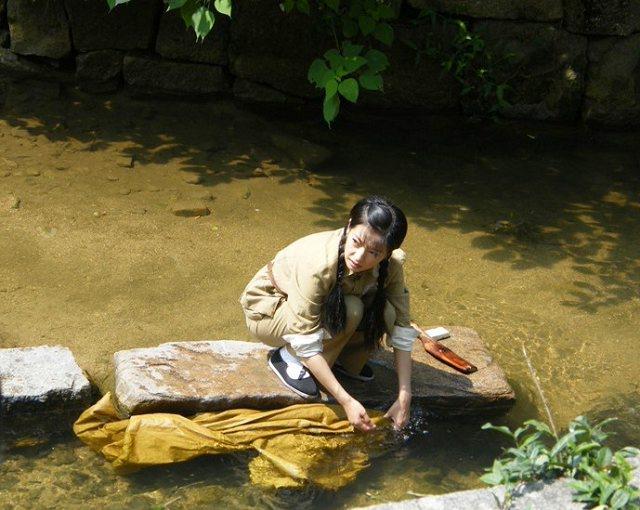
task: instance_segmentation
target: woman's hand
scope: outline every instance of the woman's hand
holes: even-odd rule
[[[405,427],[409,421],[410,411],[411,395],[407,393],[401,393],[384,416],[392,420],[395,431]]]
[[[372,422],[365,409],[356,399],[350,398],[343,406],[349,422],[357,429],[363,432],[368,432],[376,428],[376,425]]]

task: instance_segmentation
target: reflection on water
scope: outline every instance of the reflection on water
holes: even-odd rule
[[[580,413],[596,418],[618,415],[616,445],[640,443],[640,399],[636,374],[639,363],[637,321],[640,314],[640,148],[635,138],[621,133],[598,134],[565,127],[513,124],[485,126],[438,118],[419,124],[415,120],[368,117],[327,130],[312,117],[261,117],[226,103],[207,104],[134,100],[123,96],[103,98],[59,93],[46,85],[10,89],[0,124],[0,195],[20,197],[20,208],[0,213],[0,345],[8,347],[58,343],[68,346],[102,392],[113,388],[111,354],[120,349],[150,346],[166,341],[223,338],[249,339],[236,300],[249,277],[287,242],[312,231],[340,226],[353,202],[362,195],[382,191],[404,208],[409,220],[407,275],[414,317],[424,324],[460,324],[476,329],[507,374],[519,397],[515,409],[497,421],[514,426],[529,417],[543,418],[542,407],[521,351],[524,343],[559,427]],[[216,504],[238,507],[343,507],[369,504],[477,486],[477,477],[500,449],[500,439],[479,429],[485,419],[442,420],[415,416],[415,433],[379,458],[352,485],[334,494],[317,490],[268,492],[249,485],[246,455],[210,458],[122,477],[114,475],[98,456],[71,438],[28,448],[1,452],[0,499],[15,508],[65,506],[200,508]],[[308,137],[333,148],[336,156],[321,168],[301,171],[287,152],[272,145],[269,133],[282,130]],[[213,214],[199,218],[179,218],[169,212],[173,202],[187,200],[207,203]]]

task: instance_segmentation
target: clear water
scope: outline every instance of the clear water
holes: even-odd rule
[[[402,206],[410,220],[407,271],[414,317],[425,324],[460,324],[477,329],[514,386],[519,400],[514,409],[496,421],[514,426],[529,417],[547,419],[522,351],[524,345],[559,428],[578,414],[619,417],[614,445],[640,444],[638,321],[640,314],[640,147],[634,134],[593,133],[570,127],[527,124],[487,125],[437,117],[421,123],[411,119],[350,115],[350,121],[327,131],[315,112],[288,117],[272,112],[257,114],[224,102],[207,104],[61,94],[49,86],[11,87],[0,121],[0,198],[10,193],[22,200],[19,210],[0,213],[0,346],[8,347],[58,343],[70,347],[101,391],[113,388],[111,357],[114,351],[175,340],[248,339],[236,299],[249,277],[282,246],[306,233],[340,226],[354,200],[369,193],[383,193]],[[32,447],[0,449],[0,506],[8,508],[88,507],[127,508],[291,507],[312,508],[360,506],[479,486],[478,476],[500,451],[500,439],[479,429],[486,417],[441,420],[426,412],[415,416],[410,433],[395,448],[376,459],[354,484],[334,494],[320,491],[264,491],[251,486],[244,457],[209,458],[125,476],[115,475],[102,459],[69,435]],[[269,134],[281,129],[334,147],[335,159],[311,172],[299,170],[294,160],[272,145]],[[169,211],[173,201],[205,199],[213,214],[199,218],[178,218]],[[204,176],[200,185],[184,182],[184,171]],[[135,155],[134,169],[117,165],[123,155]],[[268,176],[253,172],[261,164]]]

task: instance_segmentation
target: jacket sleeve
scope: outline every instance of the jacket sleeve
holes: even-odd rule
[[[405,284],[403,267],[405,259],[405,253],[401,250],[395,250],[389,262],[389,273],[385,289],[387,301],[394,307],[396,314],[396,318],[393,329],[390,333],[390,342],[392,346],[398,349],[406,351],[411,351],[413,347],[413,343],[419,334],[411,325],[409,294]]]

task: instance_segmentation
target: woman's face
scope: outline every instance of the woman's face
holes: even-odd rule
[[[383,237],[369,226],[364,224],[348,228],[344,251],[344,254],[346,266],[351,272],[355,273],[369,270],[376,266],[388,255],[388,251],[384,243]]]

